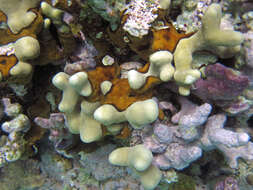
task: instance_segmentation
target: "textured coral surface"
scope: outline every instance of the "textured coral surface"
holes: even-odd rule
[[[253,2],[249,0],[77,0],[0,0],[0,189],[7,190],[25,189],[34,190],[85,190],[139,189],[218,190],[249,190],[253,188],[253,89]]]

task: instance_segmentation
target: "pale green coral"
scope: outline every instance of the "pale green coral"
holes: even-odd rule
[[[63,91],[63,96],[61,101],[58,107],[59,110],[63,112],[70,113],[73,111],[78,100],[79,96],[85,96],[85,97],[89,96],[92,92],[92,88],[90,83],[88,79],[88,76],[86,72],[79,72],[71,76],[63,72],[61,72],[54,76],[52,83],[58,88]]]
[[[140,177],[141,182],[145,189],[154,189],[160,181],[162,176],[162,174],[160,170],[154,166],[152,164],[153,155],[152,155],[151,151],[144,147],[144,145],[137,145],[133,147],[127,147],[119,148],[113,151],[109,156],[109,162],[114,165],[121,166],[128,166],[134,168]]]
[[[88,74],[85,72],[79,72],[73,75],[69,78],[69,84],[81,95],[86,97],[90,96],[92,92],[92,88],[90,83],[88,79]]]
[[[129,71],[128,74],[128,81],[131,88],[136,90],[141,88],[145,83],[148,77],[152,76],[157,77],[162,81],[165,82],[169,81],[173,76],[174,72],[174,68],[171,63],[173,57],[171,53],[168,51],[158,51],[149,56],[150,63],[150,66],[148,72],[146,73],[141,73],[137,71],[133,70]]]
[[[233,55],[240,50],[240,45],[243,41],[243,37],[241,33],[230,30],[220,30],[221,13],[221,9],[220,5],[216,4],[212,4],[207,10],[205,14],[202,19],[202,26],[199,31],[189,38],[183,39],[179,42],[176,48],[174,55],[174,59],[176,70],[174,74],[174,79],[179,85],[179,93],[182,95],[189,95],[190,91],[190,86],[201,76],[200,71],[196,69],[192,69],[192,55],[195,51],[204,50],[209,50],[217,54],[221,57],[228,57]]]
[[[63,72],[59,72],[53,79],[53,84],[58,88],[63,91],[62,99],[58,107],[60,111],[65,113],[67,120],[67,125],[70,131],[75,134],[79,134],[82,141],[86,143],[92,142],[101,139],[102,133],[101,124],[93,118],[93,112],[97,109],[100,104],[96,102],[94,103],[90,103],[84,100],[82,101],[80,107],[76,105],[80,96],[89,96],[92,92],[92,88],[90,83],[88,79],[88,76],[86,72],[79,72],[71,76]]]
[[[93,103],[90,103],[86,101],[82,101],[81,106],[81,112],[77,109],[70,113],[65,113],[67,120],[67,125],[70,131],[75,134],[80,134],[80,137],[83,142],[88,143],[99,140],[102,136],[102,131],[101,124],[93,118],[93,113],[98,106],[101,105],[97,102]]]
[[[107,56],[103,57],[102,61],[103,65],[108,66],[113,65],[115,62],[114,58],[110,57],[112,56],[106,55]]]
[[[60,72],[53,78],[52,83],[59,89],[63,91],[62,99],[59,105],[58,104],[58,108],[61,112],[72,113],[78,100],[79,95],[73,87],[69,84],[69,80],[70,76],[67,74],[63,72]]]
[[[64,13],[64,11],[59,9],[55,8],[46,2],[42,2],[41,5],[41,9],[43,14],[49,18],[50,18],[51,22],[56,25],[60,32],[61,31],[63,33],[69,33],[70,31],[70,29],[62,20]],[[47,20],[44,24],[45,27],[46,25],[46,27],[51,24]]]
[[[159,4],[159,8],[164,9],[168,9],[170,7],[171,1],[172,0],[160,0]]]
[[[135,102],[124,111],[120,112],[116,110],[116,108],[111,105],[107,104],[100,106],[94,113],[94,118],[98,121],[107,126],[111,126],[111,125],[127,121],[130,123],[133,128],[139,129],[148,124],[153,122],[157,119],[159,112],[158,106],[156,102],[151,99],[143,101]]]
[[[34,38],[29,36],[24,36],[26,37],[19,38],[14,44],[14,48],[15,54],[18,59],[18,63],[10,70],[10,74],[16,76],[21,76],[26,75],[24,76],[31,74],[32,70],[32,67],[30,63],[28,63],[28,61],[34,59],[39,56],[40,52],[40,46],[38,40]]]
[[[0,0],[0,10],[4,12],[6,15],[8,19],[7,18],[7,23],[9,27],[14,34],[16,34],[22,30],[24,28],[30,25],[36,17],[36,14],[33,12],[29,10],[29,9],[37,7],[37,6],[40,1],[41,0],[21,0],[23,1],[17,0],[7,0],[9,1],[4,0]]]
[[[104,96],[105,95],[110,91],[110,90],[112,86],[112,83],[109,81],[103,81],[100,86],[101,90]]]
[[[110,154],[109,158],[109,162],[115,165],[122,166],[129,166],[133,167],[137,170],[139,171],[143,171],[147,169],[150,165],[152,162],[153,157],[151,152],[142,145],[137,145],[134,147],[127,147],[119,148],[115,150]]]

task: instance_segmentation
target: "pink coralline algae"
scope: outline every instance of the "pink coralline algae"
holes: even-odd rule
[[[94,58],[98,53],[94,46],[88,43],[83,33],[81,31],[80,33],[80,42],[78,45],[78,47],[73,55],[71,56],[64,69],[65,72],[69,74],[73,74],[77,72],[81,71],[85,69],[93,69],[96,67],[96,63]]]
[[[217,184],[216,182],[215,189],[213,190],[238,190],[240,189],[238,183],[236,179],[232,177],[226,177],[224,180],[220,181]]]
[[[63,114],[61,113],[51,113],[49,119],[38,117],[35,118],[34,122],[41,127],[50,130],[49,140],[52,141],[56,150],[65,150],[73,146],[74,143],[75,145],[75,140],[74,135],[70,133],[65,125],[65,119]]]
[[[215,104],[222,107],[226,106],[228,103],[231,104],[231,101],[236,100],[238,96],[242,94],[243,90],[247,88],[249,84],[249,80],[247,76],[244,76],[238,72],[232,69],[218,63],[213,65],[208,65],[205,70],[206,79],[200,79],[196,81],[194,85],[195,87],[193,91],[193,93],[205,101],[214,103]]]
[[[181,170],[189,166],[189,164],[201,157],[203,151],[210,151],[216,149],[223,153],[228,165],[232,168],[238,168],[238,158],[242,158],[246,160],[253,160],[253,145],[248,134],[243,132],[235,132],[225,127],[224,129],[227,118],[225,114],[217,114],[210,116],[212,107],[211,105],[206,103],[199,106],[184,98],[180,98],[179,101],[181,105],[181,111],[173,115],[171,122],[164,123],[157,121],[151,126],[147,126],[142,133],[142,139],[144,146],[154,153],[153,164],[163,170],[173,168],[179,170]]]

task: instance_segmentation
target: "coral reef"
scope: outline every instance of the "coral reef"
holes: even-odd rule
[[[19,188],[26,189],[183,189],[252,189],[253,144],[251,140],[253,133],[252,127],[253,107],[253,41],[252,2],[247,0],[195,0],[56,0],[12,0],[6,1],[0,0],[0,175],[1,179],[0,186],[8,190],[7,180],[14,177],[12,171],[17,167],[17,174],[27,183],[27,187],[18,180],[10,186],[10,190]],[[19,170],[28,170],[28,175],[24,174]],[[34,176],[35,185],[30,174]]]

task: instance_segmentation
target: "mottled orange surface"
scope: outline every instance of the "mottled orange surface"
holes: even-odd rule
[[[150,99],[152,96],[152,92],[150,91],[148,91],[142,94],[138,94],[133,91],[130,87],[127,79],[114,79],[112,82],[113,85],[110,92],[105,96],[101,103],[104,104],[110,104],[115,106],[118,111],[123,111],[127,109],[130,105],[138,101],[142,101],[148,99]]]
[[[91,83],[93,92],[87,99],[89,101],[99,101],[103,104],[110,104],[114,106],[119,111],[123,111],[127,109],[130,105],[138,101],[143,101],[152,98],[153,93],[152,90],[153,87],[161,82],[159,78],[153,77],[148,77],[145,85],[141,89],[136,91],[131,89],[127,79],[119,79],[120,69],[119,65],[115,64],[112,66],[99,66],[94,70],[87,72],[90,83]],[[110,90],[105,96],[101,93],[100,85],[104,81],[109,81],[113,84]],[[147,72],[150,64],[146,64],[146,65],[138,71],[142,72]]]
[[[160,29],[154,29],[156,28],[151,29],[149,33],[141,38],[135,37],[130,35],[125,31],[123,29],[124,20],[123,19],[126,19],[126,15],[125,17],[122,17],[122,24],[115,32],[109,30],[107,31],[110,38],[113,43],[121,48],[123,48],[127,46],[129,46],[131,50],[137,53],[142,59],[147,60],[148,60],[150,54],[160,50],[167,50],[171,52],[173,52],[175,49],[179,41],[184,38],[191,36],[193,33],[186,34],[184,33],[179,33],[176,29],[171,23],[167,22],[165,18],[160,18],[159,20],[164,22],[164,26],[168,28]],[[128,39],[129,41],[128,43],[124,42],[124,37]]]
[[[130,138],[131,132],[130,128],[126,125],[127,126],[124,126],[120,133],[121,134],[119,134],[114,137],[121,139],[127,139],[129,136]]]
[[[161,83],[161,80],[159,78],[151,76],[150,76],[148,77],[147,77],[145,85],[141,88],[136,91],[136,93],[144,93],[149,90],[150,90],[156,86],[157,85]]]
[[[9,42],[14,42],[18,39],[25,36],[30,36],[36,38],[36,35],[42,30],[43,24],[43,18],[39,11],[32,9],[32,10],[37,16],[31,24],[31,25],[23,29],[17,34],[13,34],[9,28],[5,29],[0,29],[0,43],[1,45],[11,43]],[[4,13],[0,11],[0,22],[6,22],[7,18],[5,14]]]
[[[158,117],[160,120],[164,120],[165,115],[163,111],[164,110],[159,109],[159,113]]]
[[[174,26],[172,24],[168,23],[166,23],[166,25],[168,28],[157,30],[153,29],[152,51],[154,52],[156,51],[163,50],[167,50],[171,52],[174,52],[178,42],[183,38],[185,38],[191,36],[193,33],[186,34],[182,33],[178,33]]]
[[[16,56],[12,55],[10,56],[0,56],[0,71],[3,77],[5,77],[9,76],[9,72],[12,67],[16,64],[18,60],[17,60]]]
[[[119,76],[119,71],[120,73],[119,66],[115,64],[111,66],[97,66],[95,70],[89,71],[87,72],[88,76],[88,78],[92,86],[92,93],[88,98],[88,100],[93,102],[95,101],[99,101],[101,98],[102,94],[100,88],[100,84],[104,81],[111,81],[117,77]]]

